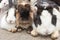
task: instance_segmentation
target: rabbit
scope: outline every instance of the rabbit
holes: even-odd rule
[[[50,11],[45,9],[46,10],[39,9],[38,7],[37,14],[33,17],[35,17],[34,20],[34,22],[32,24],[33,30],[31,31],[31,35],[36,36],[39,34],[44,35],[42,36],[46,36],[51,35],[51,38],[54,39],[58,38],[59,37],[60,25],[59,27],[60,23],[60,19],[59,16],[60,18],[60,13],[56,8],[52,8],[52,11],[50,7]],[[54,14],[51,14],[51,10],[53,13]],[[42,10],[42,11],[41,12],[41,10]]]
[[[36,0],[35,3],[32,1],[35,5],[32,5],[37,7],[37,14],[34,16],[34,22],[32,23],[33,30],[31,31],[31,35],[36,36],[39,34],[43,35],[43,36],[48,36],[48,35],[51,35],[51,38],[54,39],[59,37],[59,28],[60,28],[59,25],[60,25],[59,20],[60,18],[59,17],[60,15],[59,13],[60,13],[58,9],[59,9],[57,4],[50,0],[44,0],[42,1],[42,0]],[[35,4],[36,3],[36,4]]]
[[[35,11],[34,9],[36,9],[32,6],[30,6],[30,3],[25,1],[22,2],[17,4],[16,17],[16,26],[19,30],[19,27],[22,31],[22,29],[25,30],[23,29],[27,30],[28,33],[30,33],[32,29],[31,24],[32,26],[33,16],[33,15]]]
[[[5,29],[11,32],[16,32],[17,28],[15,28],[16,25],[15,20],[16,22],[15,13],[15,8],[13,7],[11,8],[10,8],[7,12],[1,19],[1,27],[0,28]]]

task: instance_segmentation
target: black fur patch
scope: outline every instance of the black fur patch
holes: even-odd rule
[[[26,30],[30,32],[33,30],[32,26],[29,26]]]
[[[43,10],[43,8],[38,6],[37,5],[38,8],[37,13],[38,14],[34,16],[34,22],[36,27],[39,25],[37,24],[41,25],[42,23],[40,18],[41,14],[41,13]]]
[[[49,11],[52,16],[53,14],[53,8],[52,7],[48,7],[45,9]]]
[[[57,19],[56,15],[53,15],[52,18],[52,24],[56,26]]]
[[[42,10],[43,12],[43,7],[39,7],[38,6],[37,15],[41,15]]]
[[[45,9],[41,6],[37,5],[34,5],[38,8],[37,13],[37,15],[41,15],[41,12]]]
[[[0,0],[1,3],[2,0]]]
[[[12,7],[13,3],[12,4],[12,0],[9,0],[9,7]]]
[[[59,7],[57,6],[54,7],[59,11]]]
[[[32,0],[27,0],[30,2]]]
[[[40,17],[41,16],[36,16],[34,19],[34,23],[37,28],[38,24],[41,25],[42,23]]]
[[[50,0],[52,1],[56,3],[56,4],[60,6],[60,0]]]

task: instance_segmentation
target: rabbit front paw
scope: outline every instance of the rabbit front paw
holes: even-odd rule
[[[32,30],[31,33],[31,35],[35,37],[36,36],[39,34],[34,30]]]
[[[7,31],[14,33],[17,31],[17,28],[11,28]]]
[[[57,39],[59,36],[59,32],[57,31],[55,32],[53,32],[51,36],[52,39]]]

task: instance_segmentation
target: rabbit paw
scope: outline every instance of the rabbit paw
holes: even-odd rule
[[[36,36],[39,34],[34,30],[32,30],[31,33],[31,35],[35,37]]]
[[[17,30],[17,28],[12,28],[7,31],[9,31],[15,33]]]
[[[57,31],[53,33],[52,32],[51,38],[53,39],[57,39],[59,36],[59,32]]]
[[[16,30],[19,32],[20,32],[23,30],[21,29]]]

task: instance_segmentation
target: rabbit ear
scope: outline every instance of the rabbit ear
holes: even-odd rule
[[[0,0],[1,3],[2,0]]]
[[[46,9],[51,13],[49,14],[53,15],[53,7],[48,7]]]
[[[58,6],[54,7],[59,11],[59,7]]]
[[[9,7],[12,7],[13,3],[12,4],[12,0],[9,0]]]

